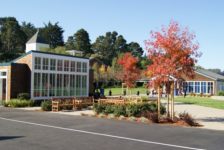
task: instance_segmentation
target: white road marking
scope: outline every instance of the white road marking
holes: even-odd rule
[[[55,126],[44,124],[35,123],[31,122],[23,121],[12,119],[1,117],[0,118],[0,119],[14,122],[21,123],[25,124],[38,126],[51,128],[63,130],[82,133],[88,134],[101,136],[120,139],[131,141],[137,142],[150,144],[161,145],[171,147],[186,149],[193,150],[206,150],[204,149],[203,149],[191,147],[177,145],[164,143],[158,142],[149,141],[145,140],[138,139],[125,137],[113,135],[101,133],[94,132],[82,130],[67,128],[56,126]]]

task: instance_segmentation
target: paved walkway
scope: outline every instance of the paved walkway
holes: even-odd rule
[[[175,103],[175,112],[177,116],[178,114],[178,113],[186,111],[187,112],[191,114],[199,123],[203,125],[202,129],[203,128],[217,130],[224,130],[224,110],[212,108],[201,106],[187,104],[179,103]]]

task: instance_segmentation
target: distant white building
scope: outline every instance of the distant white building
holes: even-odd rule
[[[67,50],[65,51],[71,55],[76,56],[83,56],[83,52],[79,50]]]

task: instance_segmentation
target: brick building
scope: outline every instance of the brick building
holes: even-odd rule
[[[29,93],[32,100],[47,99],[54,97],[58,97],[81,96],[89,96],[89,59],[85,58],[68,55],[64,55],[39,51],[43,48],[49,48],[49,45],[41,38],[37,32],[26,44],[26,54],[10,62],[0,64],[0,100],[9,100],[13,98],[16,98],[19,93]]]

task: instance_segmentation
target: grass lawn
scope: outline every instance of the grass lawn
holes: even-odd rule
[[[113,91],[112,92],[112,96],[117,95],[123,95],[122,90],[122,88],[106,88],[105,91],[105,95],[108,96],[109,94],[109,90]],[[137,94],[137,90],[138,92],[139,90],[140,94],[146,94],[146,90],[148,89],[140,87],[138,88],[132,88],[131,90],[131,94]]]
[[[212,98],[196,97],[190,97],[190,96],[185,98],[183,97],[176,97],[174,101],[186,103],[184,104],[192,104],[208,107],[220,109],[224,109],[224,101],[211,99]]]

